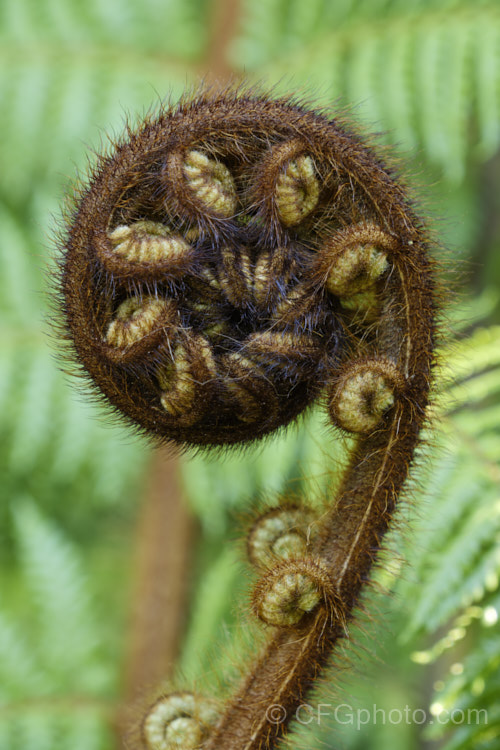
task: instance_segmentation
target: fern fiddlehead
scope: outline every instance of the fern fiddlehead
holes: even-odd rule
[[[143,744],[150,748],[196,747],[241,750],[273,747],[286,730],[348,626],[401,492],[425,416],[432,366],[434,326],[433,272],[425,229],[412,210],[405,193],[373,151],[337,121],[292,102],[241,92],[204,93],[146,122],[103,159],[77,199],[66,238],[61,287],[66,328],[80,364],[109,402],[135,424],[154,436],[181,445],[224,446],[256,440],[292,421],[317,399],[322,399],[332,424],[358,437],[339,491],[328,512],[316,519],[310,510],[290,503],[268,510],[249,532],[249,558],[261,576],[253,595],[253,612],[270,627],[269,641],[231,701],[195,728],[201,699],[163,696],[149,711],[142,725]],[[267,710],[276,703],[282,707],[278,721]]]

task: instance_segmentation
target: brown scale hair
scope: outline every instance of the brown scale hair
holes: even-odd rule
[[[216,710],[191,693],[163,697],[147,709],[139,733],[144,747],[165,750],[180,744],[211,750],[255,750],[274,747],[284,736],[297,708],[304,702],[348,627],[403,489],[425,419],[431,381],[435,332],[435,275],[426,228],[413,209],[404,189],[377,152],[342,121],[292,99],[272,97],[243,88],[198,93],[146,120],[99,160],[89,179],[76,196],[65,237],[60,288],[65,331],[76,358],[96,388],[118,412],[152,437],[183,447],[214,448],[250,443],[289,424],[320,399],[333,426],[358,436],[339,489],[324,515],[312,522],[310,508],[300,525],[297,507],[287,502],[262,514],[263,525],[251,527],[249,556],[260,576],[253,595],[253,610],[268,623],[269,639],[230,701]],[[282,718],[275,722],[266,711],[272,704],[282,705]]]

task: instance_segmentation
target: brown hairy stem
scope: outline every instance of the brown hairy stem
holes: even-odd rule
[[[206,60],[204,66],[203,74],[208,81],[214,81],[223,82],[228,80],[234,73],[228,62],[229,45],[235,36],[240,18],[240,0],[216,0],[212,15],[212,32]]]
[[[420,273],[416,262],[410,271],[400,270],[401,293],[413,305],[405,311],[407,329],[401,339],[401,365],[408,374],[409,386],[407,393],[396,409],[391,422],[383,429],[360,441],[354,451],[342,485],[330,511],[323,520],[315,550],[322,561],[327,563],[337,594],[334,605],[320,608],[313,619],[298,631],[282,631],[274,634],[226,710],[218,726],[204,746],[205,750],[259,750],[273,747],[297,714],[340,639],[348,637],[348,624],[390,523],[416,447],[427,404],[432,359],[433,301],[430,292],[432,286],[426,261],[422,259]],[[281,713],[272,713],[273,706],[278,706]]]
[[[172,675],[175,662],[178,656],[185,623],[188,599],[191,549],[195,531],[193,521],[186,507],[180,485],[177,459],[164,449],[158,449],[153,455],[138,521],[135,550],[135,595],[133,601],[125,665],[123,704],[119,711],[118,732],[125,747],[131,727],[131,710],[143,695]]]
[[[61,287],[66,328],[79,362],[112,406],[149,435],[183,446],[226,447],[258,439],[288,424],[320,397],[334,426],[358,436],[336,499],[319,519],[311,508],[287,501],[266,511],[253,526],[248,539],[249,558],[260,574],[252,599],[253,614],[273,628],[268,643],[226,707],[189,691],[160,695],[144,714],[138,739],[147,750],[192,749],[271,750],[282,737],[348,628],[402,491],[425,418],[433,361],[435,298],[428,236],[406,195],[375,151],[346,125],[294,102],[230,89],[224,92],[208,91],[147,122],[99,164],[75,206],[68,237]],[[278,703],[281,716],[268,712]]]
[[[194,526],[183,497],[178,472],[178,460],[161,448],[154,454],[145,500],[139,521],[136,556],[137,564],[136,596],[132,611],[130,649],[127,662],[125,683],[128,700],[134,700],[142,686],[149,686],[157,684],[166,678],[171,672],[179,652],[180,641],[184,627],[189,588],[191,549],[194,537]]]

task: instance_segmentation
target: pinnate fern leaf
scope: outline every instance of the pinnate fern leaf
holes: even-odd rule
[[[0,602],[0,747],[11,750],[78,747],[102,750],[109,747],[108,702],[114,683],[114,667],[106,657],[106,652],[99,643],[99,628],[87,578],[82,561],[75,545],[53,522],[46,520],[30,499],[26,498],[15,510],[15,544],[20,567],[15,591]],[[17,609],[24,613],[23,625],[15,627],[8,612]]]
[[[500,8],[496,2],[481,2],[434,0],[409,3],[302,3],[253,0],[245,4],[245,17],[240,38],[233,51],[235,65],[242,61],[258,76],[264,67],[269,78],[285,87],[307,85],[307,90],[316,89],[322,100],[338,100],[356,111],[370,127],[387,130],[387,139],[410,148],[419,148],[428,160],[442,169],[448,180],[459,182],[464,179],[467,160],[472,156],[486,158],[494,153],[500,141]],[[293,69],[293,82],[287,77]]]

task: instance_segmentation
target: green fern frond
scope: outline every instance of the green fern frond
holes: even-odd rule
[[[486,158],[494,153],[500,141],[500,8],[496,2],[442,1],[407,3],[300,3],[253,0],[245,5],[245,17],[241,37],[232,54],[236,65],[241,61],[258,75],[264,68],[271,81],[284,81],[284,86],[307,84],[320,92],[322,99],[339,99],[350,106],[355,105],[365,121],[389,131],[388,139],[403,144],[407,148],[420,148],[431,163],[438,165],[449,179],[458,182],[463,180],[467,161],[471,155]],[[292,69],[293,81],[286,79]]]
[[[33,238],[27,230],[26,225],[26,219],[19,217],[0,202],[0,309],[2,317],[6,317],[7,324],[11,322],[33,326],[35,317],[39,310],[39,300],[35,291],[40,288],[36,265]],[[17,336],[19,332],[17,328],[13,333]],[[6,331],[2,330],[2,338]]]
[[[186,71],[203,52],[206,42],[206,3],[202,0],[169,1],[145,0],[82,3],[78,0],[54,0],[42,4],[26,0],[13,3],[1,3],[0,11],[0,160],[9,198],[21,202],[31,195],[35,181],[48,180],[56,185],[61,183],[72,159],[83,167],[84,143],[99,141],[99,126],[121,131],[125,113],[137,114],[150,106],[150,102],[168,95],[180,94],[186,83]]]
[[[423,490],[426,501],[425,513],[427,517],[419,524],[415,549],[423,550],[413,563],[413,576],[418,582],[406,593],[413,603],[406,637],[414,636],[417,631],[433,633],[471,603],[481,603],[492,581],[500,578],[500,509],[499,500],[500,472],[497,465],[500,425],[496,418],[500,408],[498,389],[500,378],[500,361],[498,357],[499,327],[476,330],[472,336],[454,345],[452,350],[442,352],[442,358],[446,365],[441,374],[443,389],[438,401],[441,414],[448,412],[449,416],[442,419],[440,441]]]
[[[30,705],[22,703],[18,706],[11,706],[4,710],[5,718],[0,715],[0,747],[4,750],[52,750],[56,748],[77,750],[108,750],[112,745],[112,735],[103,718],[93,706],[79,705],[77,698],[74,705],[63,700],[53,702],[42,699]]]
[[[457,654],[450,670],[438,682],[431,710],[438,718],[426,728],[426,737],[445,741],[444,750],[493,750],[498,744],[500,721],[497,703],[498,687],[498,656],[500,645],[497,634],[491,637],[483,630],[496,624],[500,607],[498,592],[500,577],[500,473],[498,469],[500,425],[498,327],[480,329],[442,352],[442,359],[446,364],[441,373],[442,392],[438,400],[441,419],[434,442],[433,459],[419,494],[425,501],[420,521],[415,523],[409,553],[410,571],[407,577],[398,581],[396,590],[407,604],[406,624],[400,639],[415,645],[425,636],[426,650],[414,652],[413,658],[416,663],[426,665],[434,661],[439,674],[441,656],[447,651],[445,669]],[[463,720],[460,711],[483,709],[483,721]]]
[[[27,691],[42,695],[47,688],[46,676],[42,672],[34,654],[30,650],[30,645],[24,635],[19,632],[20,629],[0,610],[0,705],[8,700],[20,700],[25,698]],[[1,610],[6,607],[6,603],[3,599],[0,603]]]
[[[22,60],[12,59],[1,67],[8,70],[8,80],[0,81],[2,117],[0,121],[0,158],[4,166],[4,184],[9,186],[9,196],[19,203],[29,198],[35,182],[50,181],[55,187],[65,181],[69,162],[84,168],[85,146],[92,142],[97,145],[102,135],[99,129],[104,123],[109,132],[121,132],[126,112],[136,114],[149,106],[151,101],[172,92],[180,93],[185,83],[185,75],[181,66],[153,58],[139,59],[139,64],[124,46],[110,54],[97,53],[97,57],[82,50],[68,48],[48,55],[34,47]],[[12,149],[16,154],[16,159],[11,158]]]
[[[20,569],[15,584],[0,602],[0,747],[10,750],[76,747],[102,749],[109,747],[109,708],[107,701],[115,680],[113,664],[100,642],[102,636],[82,562],[75,546],[54,523],[47,520],[29,499],[15,509],[15,542]],[[23,627],[14,626],[6,612],[14,610],[25,614]]]
[[[76,550],[54,525],[42,517],[35,505],[26,502],[17,506],[14,513],[20,567],[32,605],[31,625],[36,636],[39,660],[48,674],[56,673],[59,684],[63,684],[63,672],[67,681],[72,682],[80,664],[91,661],[96,648],[96,624],[91,614],[88,586]],[[79,675],[79,685],[83,685],[82,675]]]
[[[475,649],[463,662],[454,664],[443,688],[437,693],[434,706],[437,714],[444,712],[444,719],[434,723],[427,728],[428,739],[444,739],[451,734],[451,738],[444,744],[445,750],[497,750],[500,734],[500,707],[498,701],[500,689],[500,634],[488,631],[493,623],[483,622],[481,636]]]
[[[500,573],[500,553],[498,547],[498,541],[500,533],[500,506],[494,493],[490,492],[483,496],[484,506],[478,508],[461,519],[462,523],[458,530],[450,529],[450,536],[446,538],[448,529],[443,530],[439,506],[433,510],[439,515],[437,524],[441,532],[440,541],[440,550],[427,555],[425,574],[419,577],[419,585],[425,593],[425,597],[419,596],[414,604],[409,623],[409,633],[413,634],[419,629],[432,634],[442,625],[446,624],[454,614],[473,603],[483,599],[487,581],[492,576],[498,577]],[[483,495],[483,491],[477,481],[469,482],[464,490],[470,504],[472,496]],[[459,473],[464,482],[464,476]]]
[[[111,506],[129,496],[142,471],[148,452],[145,444],[130,436],[125,428],[103,426],[99,420],[100,410],[83,402],[82,397],[72,392],[66,379],[59,370],[52,353],[44,347],[42,338],[32,339],[30,346],[23,338],[16,346],[13,336],[4,351],[7,355],[0,367],[1,392],[0,401],[4,403],[2,423],[0,430],[0,469],[16,486],[16,493],[27,491],[33,493],[56,513],[58,502],[55,487],[62,496],[72,497],[72,503],[76,506],[81,502]]]
[[[492,326],[488,328],[478,328],[468,338],[454,344],[452,350],[446,352],[441,369],[441,379],[443,383],[449,384],[458,379],[462,381],[493,367],[500,367],[500,326]]]
[[[3,3],[0,9],[0,38],[29,46],[39,40],[69,48],[86,47],[131,47],[137,52],[172,50],[183,58],[198,56],[202,53],[206,32],[205,20],[206,8],[205,0],[187,0],[181,4],[173,0],[162,2],[151,0],[124,3],[119,0],[111,0],[104,5],[96,0],[82,3],[77,0],[50,0],[42,4],[29,0],[21,0],[16,3]]]

